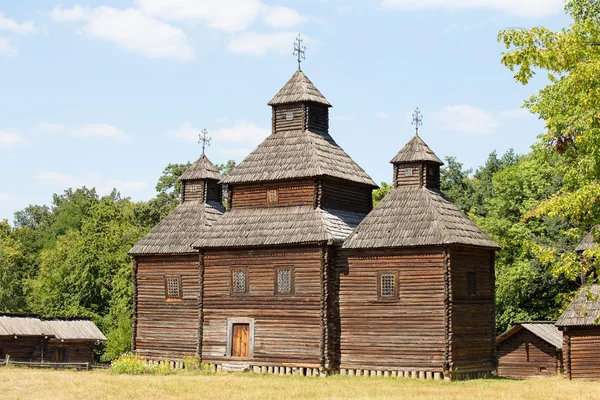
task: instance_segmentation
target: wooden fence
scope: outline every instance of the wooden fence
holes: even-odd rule
[[[8,356],[4,359],[0,359],[0,366],[22,366],[38,368],[65,369],[69,369],[84,370],[88,371],[92,369],[106,369],[110,366],[106,364],[95,364],[87,362],[85,363],[64,363],[42,362],[36,362],[14,361],[10,359],[10,356]]]

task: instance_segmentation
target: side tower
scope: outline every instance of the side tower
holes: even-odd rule
[[[202,359],[229,368],[249,368],[286,373],[292,371],[304,374],[326,374],[337,369],[339,354],[339,316],[337,309],[336,253],[342,242],[372,208],[371,194],[376,183],[336,143],[328,133],[328,115],[330,104],[303,72],[299,69],[269,103],[272,108],[272,133],[222,181],[228,188],[228,212],[209,230],[204,232],[194,246],[200,250],[204,280],[203,305]]]
[[[494,256],[499,247],[440,192],[440,168],[442,162],[417,134],[393,159],[393,189],[350,235],[343,245],[347,255],[347,265],[342,266],[340,281],[341,355],[341,371],[370,370],[394,373],[412,377],[458,379],[481,376],[491,373],[495,368],[494,276]]]
[[[199,350],[199,302],[201,285],[199,273],[199,253],[191,247],[201,232],[209,228],[225,211],[222,202],[221,186],[218,182],[222,177],[220,173],[204,154],[181,176],[181,203],[130,250],[129,254],[133,256],[134,283],[132,349],[151,359],[174,358],[198,354]]]

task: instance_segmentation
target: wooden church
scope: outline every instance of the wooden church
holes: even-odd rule
[[[329,134],[329,102],[299,68],[269,103],[272,109],[272,133],[224,179],[204,155],[182,177],[183,191],[181,204],[130,251],[134,259],[135,293],[134,298],[133,349],[150,358],[200,356],[202,360],[228,370],[242,369],[283,374],[324,375],[334,373],[456,379],[485,376],[495,369],[494,289],[494,253],[499,247],[487,237],[439,191],[441,162],[418,135],[393,159],[394,188],[373,211],[372,192],[377,186],[367,173],[344,152]],[[221,205],[220,184],[227,188],[226,211]]]

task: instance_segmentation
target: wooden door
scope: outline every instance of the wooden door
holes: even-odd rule
[[[232,357],[248,357],[249,353],[249,324],[234,324],[232,328],[232,351],[231,353]]]

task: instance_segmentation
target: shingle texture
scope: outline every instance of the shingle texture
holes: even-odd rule
[[[529,322],[517,322],[505,332],[497,337],[496,343],[498,344],[507,339],[522,329],[527,330],[556,348],[557,349],[562,349],[562,333],[554,324],[554,322],[544,321],[533,321]]]
[[[590,286],[582,287],[576,297],[567,308],[557,321],[555,326],[591,326],[600,325],[600,285],[592,285]]]
[[[86,340],[103,341],[108,340],[92,321],[84,319],[70,319],[66,320],[60,319],[55,319],[43,320],[39,318],[28,316],[0,316],[0,336],[46,336],[53,337],[64,340]]]
[[[168,215],[164,218],[145,236],[128,252],[132,255],[186,254],[195,252],[191,245],[199,238],[200,233],[212,225],[225,211],[224,207],[219,203],[214,201],[210,201],[206,203],[199,201],[187,201],[179,205]]]
[[[427,161],[443,165],[443,163],[419,136],[414,136],[405,146],[390,162],[395,163],[416,162]]]
[[[210,161],[205,155],[203,155],[183,173],[180,178],[182,180],[208,179],[221,180],[223,177],[219,171]]]
[[[582,252],[586,250],[594,248],[595,246],[594,238],[593,234],[595,230],[600,228],[600,225],[596,225],[598,226],[593,227],[591,231],[585,236],[581,243],[577,246],[576,251],[578,252]]]
[[[378,205],[359,225],[344,243],[343,248],[382,248],[453,244],[463,244],[496,249],[500,247],[488,237],[464,214],[438,191],[418,186],[401,186],[390,191]]]
[[[193,246],[197,248],[282,245],[332,241],[337,242],[344,240],[364,217],[364,214],[327,209],[315,209],[311,206],[296,206],[292,207],[269,208],[233,209],[221,217],[210,229],[203,232],[200,238]]]
[[[332,106],[302,71],[298,69],[288,81],[268,104],[268,105],[273,106],[282,104],[309,101],[326,105],[327,106]]]
[[[270,135],[227,176],[223,179],[222,183],[240,183],[324,176],[329,176],[378,187],[366,172],[347,155],[327,133],[321,133],[317,134],[309,131],[289,131]]]

